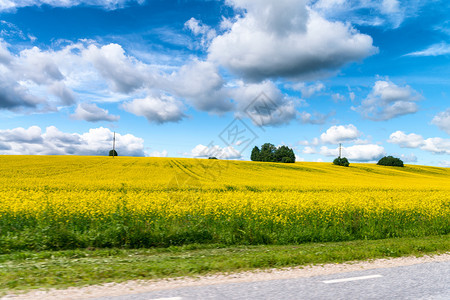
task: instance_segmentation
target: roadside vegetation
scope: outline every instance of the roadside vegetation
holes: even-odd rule
[[[315,264],[338,263],[360,260],[406,256],[421,256],[427,254],[440,254],[450,251],[450,235],[418,238],[397,238],[381,240],[322,243],[309,243],[298,245],[227,246],[222,244],[173,246],[166,248],[134,249],[84,249],[57,251],[26,251],[0,255],[0,295],[22,292],[27,290],[41,288],[64,288],[72,286],[80,286],[110,282],[121,282],[129,280],[147,280],[172,277],[189,276],[245,271],[259,269],[290,267]]]

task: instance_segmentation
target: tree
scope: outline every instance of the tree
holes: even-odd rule
[[[337,158],[333,161],[334,166],[335,165],[336,165],[348,167],[349,165],[348,159],[344,157],[343,158],[339,157]]]
[[[270,162],[274,162],[275,160],[275,151],[277,150],[275,146],[274,145],[269,143],[266,143],[261,146],[260,157],[260,161]]]
[[[283,145],[284,146],[280,146],[275,152],[275,161],[280,162],[287,162],[287,163],[291,162],[291,163],[295,162],[295,155],[293,150],[288,147]]]
[[[290,163],[295,163],[295,154],[293,150],[286,146],[275,147],[274,144],[266,143],[261,146],[261,151],[256,145],[253,149],[251,153],[251,157],[250,157],[252,161],[277,162]]]
[[[118,156],[118,155],[116,150],[110,150],[109,152],[109,156]]]
[[[377,165],[391,166],[404,167],[403,161],[401,159],[393,157],[394,156],[385,156],[378,161]]]
[[[256,146],[252,149],[251,156],[252,157],[250,157],[252,161],[260,161],[260,149]]]

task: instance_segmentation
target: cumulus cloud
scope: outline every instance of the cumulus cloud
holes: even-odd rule
[[[82,55],[85,60],[93,64],[93,65],[101,74],[105,79],[109,80],[112,86],[113,90],[123,93],[129,93],[142,87],[144,83],[148,84],[151,79],[148,73],[146,65],[132,57],[125,55],[125,51],[120,45],[111,43],[98,48],[96,45],[89,45],[87,49],[84,49]]]
[[[83,120],[90,122],[107,121],[111,122],[118,121],[121,117],[117,115],[110,115],[108,111],[104,109],[100,108],[95,104],[86,103],[82,103],[77,106],[74,114],[71,115],[72,119]]]
[[[243,156],[236,149],[231,146],[223,147],[223,148],[217,145],[211,145],[207,146],[199,144],[193,148],[190,153],[185,153],[185,155],[202,158],[213,157],[220,159],[239,159]]]
[[[208,50],[208,59],[224,66],[236,74],[250,80],[260,80],[268,78],[286,77],[313,78],[332,73],[346,64],[354,61],[358,61],[377,52],[377,48],[372,45],[372,37],[358,32],[348,24],[336,21],[328,21],[306,6],[307,0],[284,0],[275,2],[268,0],[261,1],[241,0],[231,0],[227,2],[237,11],[245,10],[240,18],[239,16],[229,30],[213,39]]]
[[[71,7],[81,5],[85,5],[101,7],[105,9],[116,9],[124,6],[128,3],[135,2],[142,4],[145,0],[62,0],[64,1],[58,0],[2,0],[0,3],[0,11],[4,11],[13,10],[24,7],[33,6],[38,6],[47,5],[55,7]]]
[[[0,146],[0,154],[9,155],[32,155],[36,154],[43,155],[99,155],[103,156],[107,155],[112,147],[113,132],[108,129],[103,127],[92,129],[85,133],[80,134],[76,133],[65,133],[53,126],[47,127],[44,134],[39,126],[32,126],[27,129],[23,128],[18,128],[6,130],[0,130],[0,144],[8,146],[5,148]],[[144,156],[143,146],[144,140],[129,134],[122,135],[116,132],[116,150],[120,156]]]
[[[450,154],[450,139],[445,139],[438,137],[429,138],[425,139],[421,136],[413,133],[407,134],[401,131],[396,131],[390,135],[388,142],[399,145],[402,148],[417,148],[437,154]]]
[[[54,51],[43,51],[36,47],[28,49],[24,49],[17,54],[13,54],[9,49],[9,44],[0,39],[0,108],[16,111],[23,109],[54,110],[60,105],[66,106],[71,105],[75,102],[75,97],[71,90],[66,86],[66,78],[60,68]]]
[[[129,102],[125,102],[122,106],[122,108],[131,113],[138,116],[142,116],[146,117],[149,122],[153,122],[159,124],[170,122],[177,122],[181,120],[186,116],[183,112],[184,106],[181,102],[170,96],[162,95],[158,97],[148,96],[142,99],[136,99]]]
[[[388,142],[391,143],[399,145],[402,148],[417,148],[423,145],[424,140],[422,136],[413,133],[409,134],[405,134],[404,132],[400,131],[396,131],[389,136]]]
[[[355,141],[361,134],[355,126],[351,124],[347,125],[331,126],[326,132],[321,134],[320,139],[323,143],[336,144],[346,142]]]
[[[164,88],[176,95],[185,99],[197,109],[204,111],[220,113],[226,112],[232,110],[233,106],[229,98],[228,90],[224,87],[225,81],[219,73],[218,67],[212,63],[207,61],[198,61],[196,60],[183,66],[176,72],[165,78]]]
[[[304,147],[304,148],[302,152],[305,154],[313,154],[317,153],[317,150],[315,148],[308,146]]]
[[[379,159],[385,155],[385,151],[383,147],[375,144],[369,144],[365,145],[356,145],[348,147],[342,147],[342,156],[354,161],[374,161]],[[332,156],[337,157],[339,154],[339,148],[331,149],[323,145],[320,149],[320,154],[327,156]]]
[[[166,150],[164,150],[160,152],[155,150],[155,151],[152,152],[148,155],[151,157],[167,157],[168,155],[168,151]]]
[[[444,111],[437,114],[432,120],[432,124],[436,125],[442,130],[450,134],[450,108],[448,108],[448,109]]]
[[[229,92],[237,105],[237,117],[249,117],[255,126],[274,126],[283,124],[287,124],[296,117],[297,112],[295,106],[295,99],[288,97],[282,93],[274,83],[268,79],[260,83],[244,83],[243,81],[239,81],[236,87]]]
[[[388,120],[399,116],[414,113],[418,111],[418,107],[415,102],[421,99],[420,95],[408,85],[404,86],[399,86],[388,80],[380,80],[375,82],[375,84],[370,93],[365,100],[364,99],[359,107],[352,107],[353,110],[360,112],[363,117],[371,120],[378,121]]]
[[[423,50],[409,53],[404,56],[434,56],[449,55],[450,53],[450,44],[448,44],[443,42],[438,44],[434,44]]]
[[[433,137],[435,138],[429,138],[424,140],[424,144],[421,147],[422,150],[428,151],[432,152],[436,154],[450,154],[450,139],[445,139],[437,137]]]

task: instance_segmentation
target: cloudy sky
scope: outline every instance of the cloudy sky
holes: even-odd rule
[[[116,131],[118,155],[143,156],[195,157],[214,157],[249,160],[251,147],[267,142],[293,147],[299,161],[331,161],[338,155],[338,143],[343,144],[343,154],[352,162],[372,162],[385,155],[399,156],[407,163],[450,167],[450,2],[445,0],[276,0],[229,0],[223,1],[177,0],[0,0],[0,154],[40,154],[105,155],[111,147],[112,133]]]

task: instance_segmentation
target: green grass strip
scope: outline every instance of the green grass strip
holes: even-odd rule
[[[57,251],[29,252],[17,252],[0,256],[0,295],[11,291],[21,291],[39,288],[61,288],[139,279],[143,280],[183,276],[191,276],[225,272],[233,272],[258,269],[286,267],[313,264],[333,263],[380,258],[443,253],[450,251],[450,235],[415,238],[396,238],[380,240],[372,240],[275,246],[277,245],[245,246],[201,245],[197,244],[177,247],[142,249],[88,249]]]

